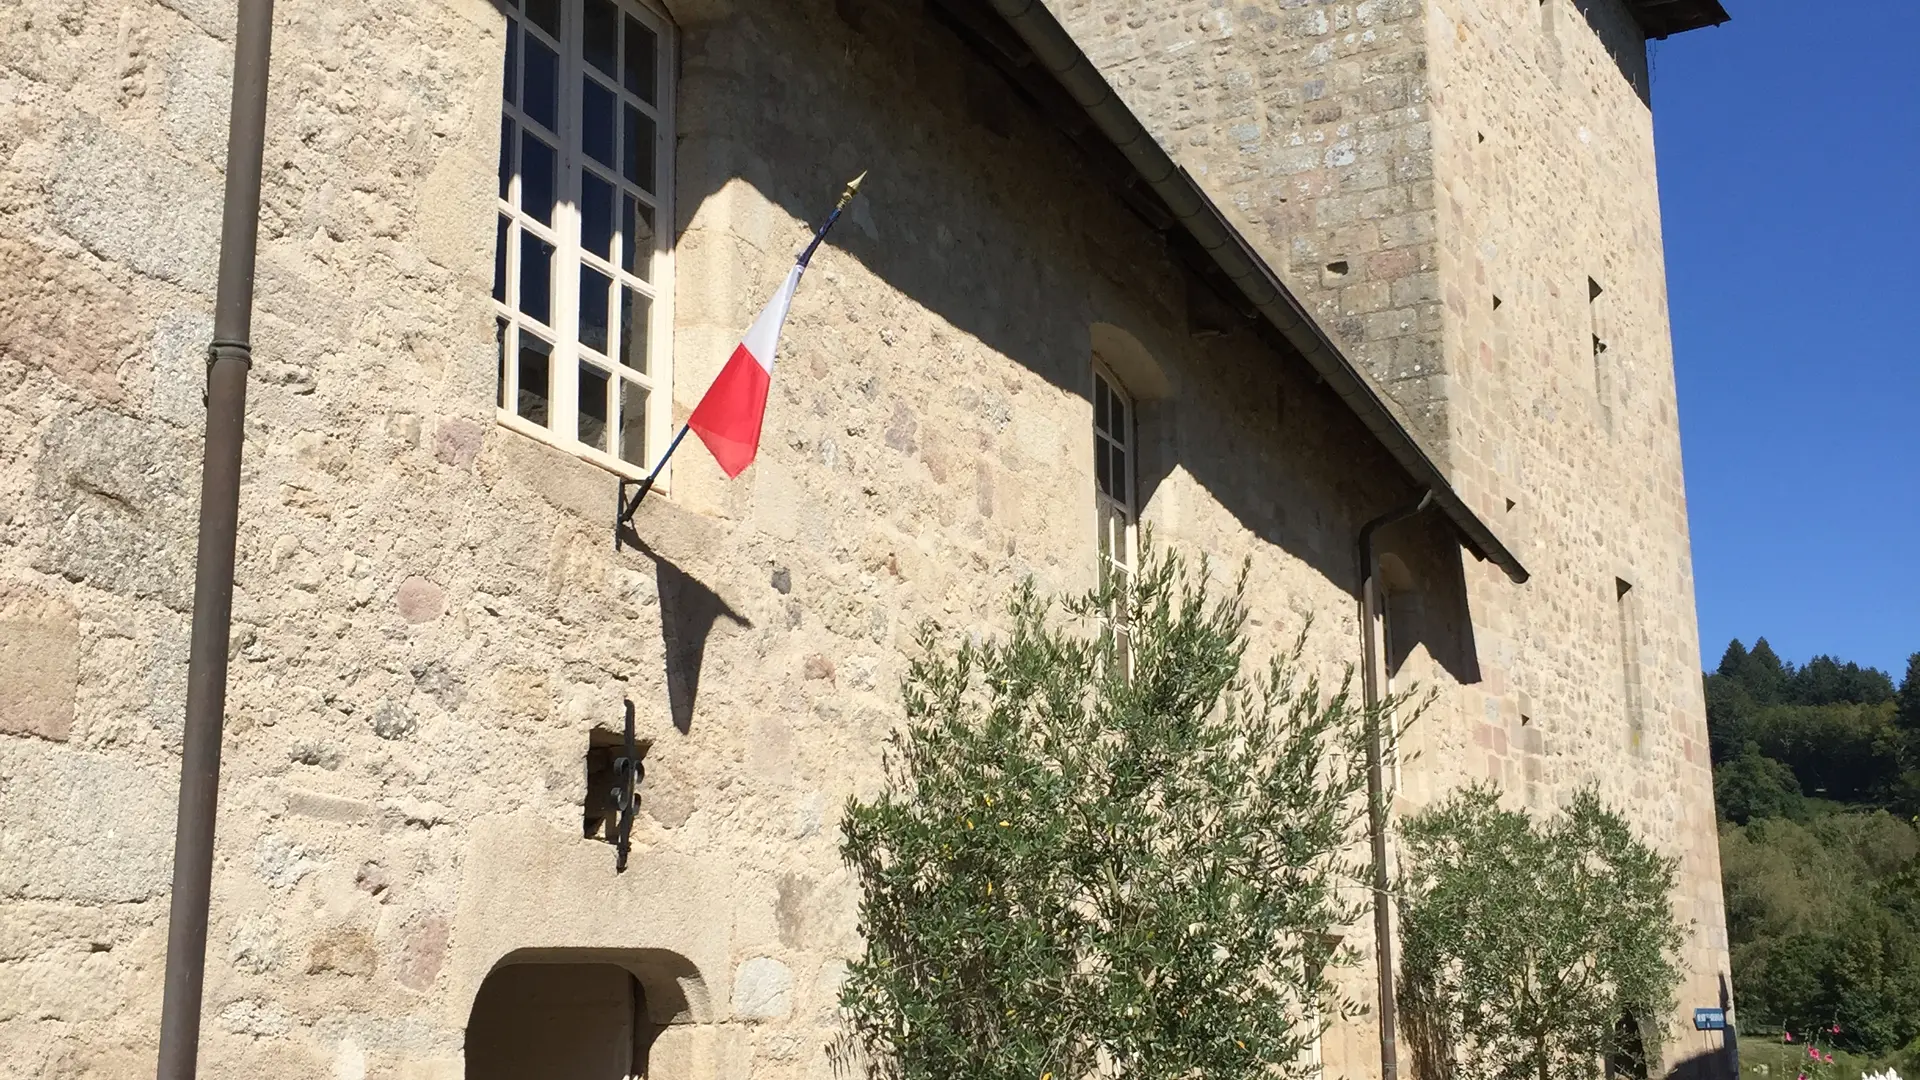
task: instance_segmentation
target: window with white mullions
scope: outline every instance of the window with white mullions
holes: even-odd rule
[[[1134,479],[1134,429],[1133,403],[1107,368],[1096,361],[1093,370],[1093,411],[1097,539],[1102,585],[1113,582],[1123,587],[1131,583],[1137,554],[1135,486]],[[1128,636],[1124,624],[1118,626],[1124,655]]]
[[[628,475],[642,476],[663,447],[670,418],[670,256],[661,225],[671,221],[671,87],[667,79],[672,28],[658,12],[637,0],[509,0],[505,47],[494,284],[500,422]]]

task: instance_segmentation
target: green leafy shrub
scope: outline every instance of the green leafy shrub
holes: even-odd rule
[[[1402,1006],[1418,1073],[1425,1080],[1462,1076],[1480,1080],[1586,1080],[1604,1055],[1631,1075],[1658,1055],[1659,1019],[1670,1014],[1679,977],[1676,955],[1685,938],[1671,907],[1678,863],[1655,852],[1591,791],[1582,792],[1559,814],[1544,822],[1500,805],[1497,789],[1480,785],[1460,791],[1407,821],[1402,912]]]
[[[906,719],[882,794],[847,806],[841,851],[859,879],[865,954],[852,964],[840,1000],[870,1072],[906,1080],[1077,1080],[1097,1073],[1135,1078],[1267,1078],[1303,1075],[1302,1057],[1323,1023],[1358,1011],[1329,986],[1325,968],[1356,959],[1331,936],[1358,914],[1337,888],[1358,871],[1343,860],[1365,811],[1367,717],[1342,684],[1328,693],[1303,670],[1300,644],[1248,677],[1244,575],[1226,598],[1211,598],[1206,572],[1149,548],[1132,587],[1052,604],[1025,586],[1013,597],[1005,639],[946,647],[929,631],[905,684]],[[1119,612],[1127,634],[1116,635],[1106,613]]]

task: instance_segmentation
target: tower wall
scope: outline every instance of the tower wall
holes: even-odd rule
[[[1392,0],[1264,5],[1056,0],[1051,6],[1128,102],[1400,409],[1465,497],[1517,552],[1534,577],[1517,588],[1490,566],[1407,550],[1403,565],[1429,622],[1448,611],[1450,589],[1463,590],[1472,665],[1437,663],[1438,634],[1405,648],[1393,681],[1437,687],[1441,699],[1408,737],[1416,756],[1402,769],[1399,810],[1411,811],[1465,782],[1493,779],[1518,803],[1547,810],[1590,783],[1682,866],[1677,914],[1692,926],[1680,1014],[1670,1018],[1670,1063],[1712,1049],[1686,1022],[1688,1008],[1721,1004],[1727,956],[1670,342],[1645,38],[1620,0]],[[1397,530],[1388,540],[1409,546],[1413,530]]]

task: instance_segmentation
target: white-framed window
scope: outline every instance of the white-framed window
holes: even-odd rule
[[[1096,358],[1093,367],[1093,432],[1096,490],[1095,499],[1098,558],[1102,585],[1114,580],[1123,585],[1131,582],[1137,563],[1137,512],[1135,478],[1135,420],[1133,403],[1109,369]],[[1123,656],[1127,646],[1127,631],[1123,622],[1115,628],[1121,637]]]
[[[502,424],[629,476],[642,476],[662,449],[671,418],[671,328],[672,26],[666,18],[642,0],[503,0],[508,10],[504,63],[494,279],[499,419]]]

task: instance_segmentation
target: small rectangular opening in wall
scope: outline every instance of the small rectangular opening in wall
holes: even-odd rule
[[[1644,752],[1645,731],[1641,663],[1641,629],[1638,602],[1631,583],[1622,578],[1615,577],[1616,613],[1620,647],[1621,685],[1629,748],[1636,754]]]
[[[1589,276],[1588,282],[1594,389],[1595,398],[1601,422],[1610,435],[1614,434],[1614,407],[1617,394],[1614,363],[1607,355],[1609,348],[1607,338],[1609,334],[1607,309],[1612,302],[1601,303],[1605,291],[1596,278]]]
[[[637,775],[621,776],[616,765],[626,756],[626,733],[595,725],[589,732],[589,740],[585,758],[585,789],[582,800],[583,834],[586,838],[602,837],[610,843],[617,841],[616,828],[620,812],[616,791],[623,791],[628,798],[636,797]],[[635,741],[634,754],[637,763],[643,763],[652,744],[648,738]]]

